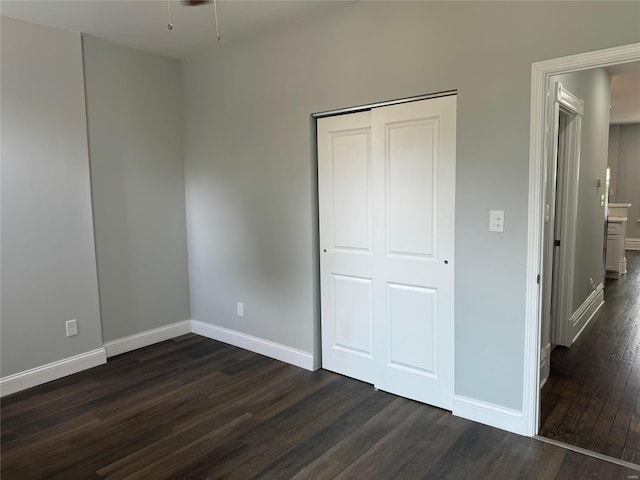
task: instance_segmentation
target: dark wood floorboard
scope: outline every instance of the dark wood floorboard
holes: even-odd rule
[[[627,480],[640,473],[548,444],[454,417],[448,412],[373,389],[370,385],[326,371],[311,372],[217,342],[190,334],[109,359],[109,363],[2,399],[0,403],[1,425],[1,479],[6,480],[54,479],[327,479],[541,479],[602,478]],[[617,446],[615,434],[607,443]]]
[[[605,286],[605,302],[601,315],[589,324],[577,341],[570,348],[558,347],[552,351],[550,377],[541,392],[541,426],[540,435],[640,465],[640,251],[627,251],[628,273],[617,280],[607,278]]]

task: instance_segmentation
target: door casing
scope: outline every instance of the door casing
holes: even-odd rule
[[[545,129],[547,109],[547,86],[551,76],[589,69],[640,61],[640,43],[627,45],[539,62],[532,64],[531,90],[530,145],[528,217],[527,268],[525,306],[524,358],[522,429],[519,433],[528,436],[537,435],[539,426],[540,376],[540,341],[542,321],[542,298],[544,271],[543,239],[545,215],[544,168],[546,141],[545,143]]]
[[[549,161],[546,162],[547,174],[548,203],[545,209],[549,211],[549,219],[545,211],[546,232],[545,248],[547,255],[547,262],[542,281],[545,288],[543,292],[544,315],[551,313],[555,315],[551,327],[551,344],[570,346],[574,339],[573,330],[570,321],[572,316],[573,292],[573,279],[574,275],[577,214],[581,134],[581,126],[584,107],[583,101],[564,88],[560,82],[554,82],[551,88],[553,102],[550,106],[549,131]],[[562,193],[561,198],[556,198],[554,187],[556,183],[561,183],[558,187]],[[560,130],[561,120],[567,121],[563,134]],[[556,268],[556,284],[552,285],[553,269]],[[559,210],[562,214],[558,220],[554,217]],[[554,240],[560,241],[559,247],[554,247]],[[558,260],[553,263],[554,249]],[[564,168],[564,173],[556,173],[559,168]]]

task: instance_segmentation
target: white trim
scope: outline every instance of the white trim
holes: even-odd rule
[[[542,229],[541,220],[543,220],[542,195],[542,171],[545,147],[544,140],[544,113],[546,82],[543,67],[536,63],[532,65],[532,95],[531,99],[529,187],[528,212],[527,269],[525,299],[524,365],[523,380],[523,433],[530,436],[537,434],[538,430],[539,373],[539,360],[541,337],[540,327],[541,323],[540,315],[541,289],[539,284],[542,258]]]
[[[562,105],[576,115],[583,116],[584,110],[584,101],[573,94],[564,88],[560,82],[556,81],[555,88],[555,101]]]
[[[104,343],[104,347],[108,357],[114,356],[167,340],[182,335],[186,334],[191,332],[191,320],[185,320],[168,325]]]
[[[5,396],[67,376],[102,364],[106,363],[106,353],[104,347],[60,360],[18,373],[4,377],[0,379],[0,396]]]
[[[107,358],[141,348],[192,332],[202,336],[220,341],[291,364],[312,371],[321,367],[315,363],[312,354],[273,342],[224,328],[193,320],[185,320],[176,323],[143,332],[105,343],[103,348],[98,349],[12,375],[0,379],[0,396],[8,395],[29,388],[93,367],[106,363]]]
[[[600,310],[604,304],[604,287],[601,282],[596,288],[570,318],[570,327],[574,332],[577,327],[580,330],[576,333],[571,342],[572,344],[576,340],[589,323],[596,315]]]
[[[482,401],[458,395],[455,395],[453,399],[453,415],[518,434],[523,434],[523,419],[522,412]]]
[[[544,213],[548,232],[543,230],[543,247],[547,253],[546,263],[548,270],[543,269],[542,284],[548,286],[543,292],[542,302],[547,312],[551,312],[551,296],[557,298],[557,305],[552,313],[555,320],[551,326],[551,341],[556,345],[571,346],[568,322],[573,302],[573,285],[575,265],[575,252],[579,181],[582,120],[584,101],[564,88],[560,82],[556,81],[554,87],[553,103],[548,107],[553,116],[548,121],[553,124],[553,135],[546,134],[547,148],[551,156],[545,162],[547,183],[543,185],[543,202],[548,202],[545,207],[550,213]],[[570,117],[565,137],[564,174],[558,176],[559,162],[559,121],[561,111]],[[552,293],[552,277],[555,239],[560,240],[557,270],[557,287]],[[562,212],[560,223],[560,232],[556,232],[554,226],[558,224],[555,214],[558,203]],[[560,182],[561,198],[556,198],[556,186]]]
[[[314,370],[314,363],[312,354],[280,344],[256,337],[232,330],[199,321],[191,320],[191,331],[196,334],[210,338],[266,356],[312,371]]]
[[[525,309],[523,396],[522,426],[524,435],[533,436],[538,432],[539,396],[540,312],[540,289],[537,283],[537,276],[541,273],[543,216],[542,199],[542,168],[544,164],[544,136],[545,124],[544,119],[546,87],[549,76],[553,75],[629,62],[640,61],[640,43],[633,44],[539,62],[532,64],[531,96],[530,146],[528,220],[527,266]]]
[[[627,238],[625,242],[625,250],[633,250],[635,251],[640,250],[640,238]]]

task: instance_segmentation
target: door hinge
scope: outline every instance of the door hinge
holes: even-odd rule
[[[541,277],[539,273],[537,276],[537,280],[536,280],[538,285],[540,285],[540,283]]]
[[[561,245],[560,240],[554,240],[554,245],[555,247],[559,247]]]

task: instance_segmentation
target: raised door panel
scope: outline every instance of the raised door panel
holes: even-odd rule
[[[387,151],[385,156],[386,162],[387,238],[388,254],[419,256],[432,256],[436,245],[434,235],[436,231],[434,204],[434,197],[437,193],[434,182],[436,178],[434,155],[437,149],[438,118],[403,122],[395,122],[386,126],[386,138]]]
[[[372,293],[372,279],[333,274],[334,293],[334,332],[333,347],[352,354],[364,356],[371,358],[373,354]]]
[[[331,182],[333,200],[331,205],[333,220],[333,249],[349,249],[367,251],[371,250],[370,232],[371,228],[370,215],[370,128],[345,131],[333,132],[331,136]]]
[[[606,266],[606,270],[616,270],[616,263],[615,263],[617,255],[616,252],[616,237],[607,237]]]
[[[387,358],[388,366],[421,375],[437,377],[438,348],[437,321],[437,290],[429,288],[389,283],[387,287]]]

